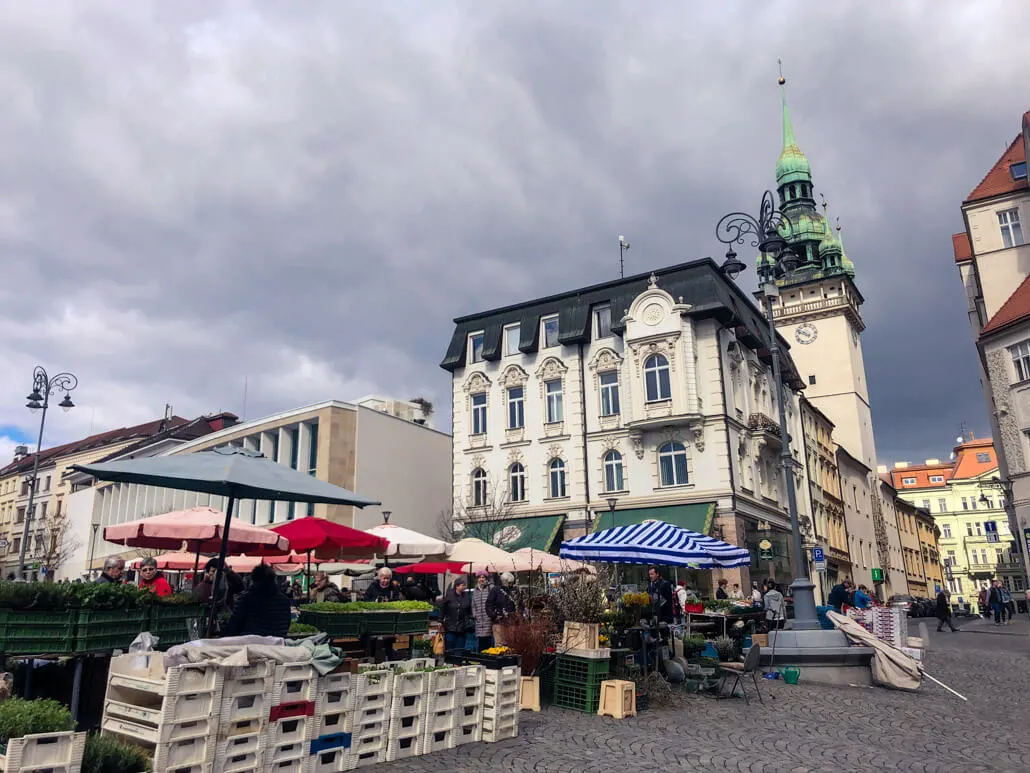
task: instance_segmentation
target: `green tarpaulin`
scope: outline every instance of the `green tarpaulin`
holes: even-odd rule
[[[565,514],[558,515],[527,517],[517,517],[505,519],[465,522],[461,537],[475,537],[510,552],[528,547],[545,552],[551,552],[551,548],[559,535]]]
[[[636,524],[648,520],[660,520],[705,535],[709,535],[716,507],[716,503],[697,503],[684,505],[674,505],[659,507],[617,510],[613,514],[608,512],[598,513],[594,521],[594,531]]]

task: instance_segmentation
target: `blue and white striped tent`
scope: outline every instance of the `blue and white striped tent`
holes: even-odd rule
[[[610,563],[670,565],[702,569],[731,568],[750,565],[749,551],[675,525],[660,521],[650,520],[642,523],[608,529],[562,542],[560,553],[561,558]]]

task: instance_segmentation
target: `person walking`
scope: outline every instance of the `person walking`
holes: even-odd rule
[[[274,570],[267,565],[259,564],[251,573],[251,584],[247,591],[240,596],[228,621],[223,628],[223,635],[228,636],[252,635],[285,638],[289,630],[291,619],[291,606],[290,601],[279,586]]]
[[[768,630],[783,629],[785,622],[785,604],[783,595],[778,589],[774,580],[768,579],[765,583],[765,592],[763,598],[763,603]]]
[[[493,637],[495,646],[505,646],[504,625],[505,621],[515,617],[518,612],[517,590],[514,586],[515,577],[512,573],[505,572],[501,576],[501,585],[492,585],[486,604],[486,612],[492,623]]]
[[[978,594],[978,600],[979,612],[984,618],[989,620],[991,616],[991,611],[988,605],[988,592],[987,588],[981,588]]]
[[[1001,588],[1001,582],[995,578],[992,583],[988,593],[988,604],[994,615],[994,625],[1001,625],[1003,620],[1003,606]]]
[[[458,578],[444,595],[440,604],[440,617],[445,636],[445,653],[465,649],[466,634],[475,627],[472,616],[471,599],[466,592],[467,584],[463,578]]]
[[[1002,608],[1003,622],[1004,625],[1012,625],[1013,619],[1015,612],[1015,606],[1011,591],[1003,584],[999,582]]]
[[[947,624],[952,632],[958,632],[952,621],[952,612],[950,602],[950,596],[949,592],[945,587],[936,595],[936,605],[935,612],[939,622],[937,631],[942,632],[945,624]]]

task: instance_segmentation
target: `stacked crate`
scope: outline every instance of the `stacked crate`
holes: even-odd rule
[[[179,665],[166,669],[164,656],[159,653],[117,655],[111,661],[101,727],[103,734],[117,736],[142,746],[152,754],[154,770],[158,773],[173,769],[177,773],[211,773],[218,735],[217,715],[221,707],[223,675],[216,667],[193,664]]]
[[[81,732],[66,731],[62,732],[32,734],[8,739],[4,753],[0,754],[0,771],[7,773],[79,773],[82,765],[87,733]]]
[[[264,753],[264,765],[266,770],[273,770],[279,773],[306,773],[314,722],[317,675],[313,666],[306,662],[291,662],[276,665],[269,709],[266,747]]]
[[[425,755],[452,748],[456,745],[459,709],[458,675],[465,672],[463,668],[450,668],[429,673],[428,677],[425,723],[422,736],[422,746],[421,753]]]
[[[458,708],[457,729],[455,735],[455,746],[480,741],[483,735],[484,697],[486,668],[482,665],[470,665],[457,669],[457,682]]]
[[[427,696],[429,674],[421,671],[407,672],[395,671],[393,678],[392,700],[388,730],[386,761],[393,761],[420,755],[422,751],[423,737],[425,729],[428,703]]]
[[[255,664],[225,669],[220,709],[218,716],[218,734],[213,768],[223,773],[258,773],[262,770],[268,738],[268,721],[275,681],[275,664],[271,661],[261,661]]]
[[[557,659],[554,699],[553,705],[587,713],[596,713],[599,705],[601,684],[609,676],[610,660],[600,659],[560,654]]]
[[[353,707],[345,730],[350,732],[350,750],[345,769],[377,764],[386,760],[390,713],[392,706],[393,672],[389,670],[370,671],[352,676]]]
[[[507,666],[499,669],[486,669],[485,674],[483,692],[483,707],[482,740],[489,743],[518,736],[519,702],[519,681],[521,674],[519,666]]]
[[[352,675],[347,672],[335,672],[318,677],[316,684],[316,694],[310,744],[311,766],[307,773],[338,773],[346,770],[350,752],[350,719],[353,706]]]

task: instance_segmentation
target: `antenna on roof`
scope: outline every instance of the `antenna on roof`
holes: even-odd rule
[[[623,234],[619,233],[618,237],[620,248],[620,278],[624,278],[624,253],[630,249],[630,244],[625,238]]]
[[[243,387],[241,421],[245,420],[246,416],[247,403],[248,391],[248,378],[245,374],[244,378]]]

